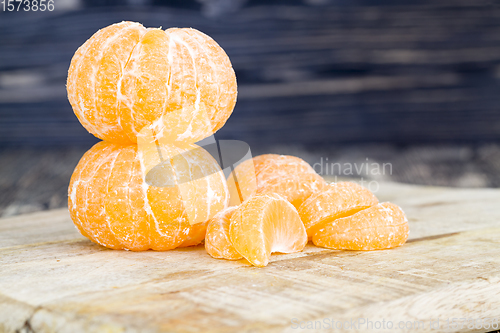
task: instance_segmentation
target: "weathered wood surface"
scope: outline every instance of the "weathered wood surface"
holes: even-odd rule
[[[92,243],[78,234],[72,225],[66,210],[57,210],[0,220],[0,332],[158,332],[162,331],[197,332],[293,331],[292,320],[304,321],[328,318],[340,321],[363,318],[373,321],[423,321],[425,325],[418,332],[472,331],[468,328],[444,330],[443,321],[449,318],[500,319],[500,189],[456,189],[383,183],[377,193],[381,200],[390,200],[402,206],[408,214],[411,232],[409,242],[402,247],[392,250],[368,252],[333,251],[309,245],[301,254],[274,255],[266,268],[251,267],[243,260],[233,262],[211,259],[201,246],[165,252],[149,252],[138,253],[108,250]],[[441,330],[431,329],[429,321],[440,318]],[[359,327],[348,331],[367,331]]]
[[[57,3],[55,12],[35,13],[0,13],[0,145],[30,144],[46,145],[96,142],[77,121],[66,98],[65,82],[70,60],[76,49],[98,29],[123,20],[139,21],[150,27],[194,27],[212,36],[227,52],[235,69],[239,85],[238,102],[233,115],[219,134],[223,138],[235,138],[255,144],[286,143],[384,142],[410,143],[499,140],[500,70],[500,7],[497,1],[462,0],[362,1],[267,1],[233,1],[246,5],[216,18],[205,17],[199,10],[164,6],[129,7],[125,6],[93,7],[101,1],[72,1],[88,5],[62,11],[63,2]],[[218,2],[224,4],[232,1],[187,1],[174,2],[195,5]],[[150,4],[162,1],[134,0],[127,3]],[[104,1],[110,5],[121,1]]]

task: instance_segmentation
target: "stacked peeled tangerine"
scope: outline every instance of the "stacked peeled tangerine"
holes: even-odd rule
[[[146,29],[140,23],[122,22],[99,30],[77,50],[71,62],[67,83],[68,97],[76,115],[86,129],[102,140],[85,153],[74,171],[69,187],[69,211],[76,226],[83,235],[97,243],[113,249],[144,250],[165,250],[200,244],[204,239],[207,252],[214,257],[234,260],[244,258],[255,266],[267,266],[272,252],[290,253],[302,251],[310,238],[315,245],[334,249],[365,250],[385,249],[402,245],[408,237],[408,222],[400,208],[390,203],[379,203],[373,194],[365,188],[350,182],[327,184],[309,164],[297,157],[278,155],[260,155],[237,166],[226,180],[220,167],[210,154],[195,143],[212,135],[223,126],[233,111],[237,93],[236,78],[228,57],[219,45],[208,36],[194,29]]]
[[[218,164],[207,151],[197,146],[195,142],[210,136],[223,126],[234,108],[237,92],[236,78],[228,57],[219,45],[208,36],[194,29],[147,29],[138,23],[122,22],[99,30],[77,50],[71,62],[67,84],[68,97],[74,111],[83,126],[90,132],[102,140],[85,153],[74,171],[69,187],[69,210],[73,221],[82,234],[97,243],[113,249],[144,250],[166,250],[200,244],[205,237],[207,221],[228,205],[229,195],[224,175]]]

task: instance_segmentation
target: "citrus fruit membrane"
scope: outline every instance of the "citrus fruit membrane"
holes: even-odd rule
[[[330,221],[322,226],[313,236],[313,243],[317,246],[334,249],[353,250],[376,250],[392,248],[399,246],[405,243],[409,234],[409,228],[407,219],[404,213],[400,207],[394,204],[387,202],[383,202],[349,216]]]
[[[230,219],[229,234],[231,242],[236,251],[246,259],[254,266],[262,267],[267,265],[269,261],[271,253],[275,252],[286,253],[301,252],[307,243],[307,234],[295,207],[288,201],[277,193],[271,194],[258,194],[251,197],[235,209]]]

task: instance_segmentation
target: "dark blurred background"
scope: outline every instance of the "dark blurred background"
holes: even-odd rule
[[[67,100],[65,82],[70,60],[76,49],[98,29],[123,20],[139,21],[147,27],[194,27],[213,37],[229,55],[237,76],[239,87],[238,102],[231,118],[215,136],[219,139],[237,139],[249,142],[255,154],[270,152],[298,155],[313,164],[322,161],[345,163],[392,163],[392,172],[383,175],[357,174],[352,176],[419,184],[470,187],[500,187],[500,5],[499,1],[471,0],[209,0],[127,0],[55,0],[53,12],[7,12],[0,9],[0,217],[66,206],[66,190],[72,171],[82,154],[97,140],[80,125]]]

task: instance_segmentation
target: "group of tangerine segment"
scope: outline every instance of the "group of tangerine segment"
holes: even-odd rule
[[[235,105],[237,93],[236,77],[230,61],[223,49],[211,38],[197,30],[189,28],[171,28],[166,30],[147,28],[138,23],[130,22],[121,22],[99,30],[77,50],[71,62],[67,82],[68,97],[74,111],[83,126],[90,132],[101,139],[115,143],[126,144],[135,143],[141,130],[146,127],[155,131],[156,140],[168,134],[173,142],[194,143],[214,133],[223,126],[231,114]]]
[[[297,157],[293,156],[270,154],[264,154],[243,162],[235,168],[228,178],[228,186],[230,194],[230,205],[236,205],[256,194],[277,193],[284,197],[296,207],[300,206],[304,200],[308,198],[312,193],[322,190],[327,185],[322,177],[316,173],[312,167],[305,161]]]
[[[158,154],[158,147],[150,148],[156,151],[149,151],[145,148],[139,152],[137,145],[121,145],[103,141],[98,143],[86,152],[78,164],[71,178],[68,199],[69,210],[73,221],[83,235],[95,242],[109,248],[139,251],[151,249],[156,250],[167,250],[182,246],[196,245],[203,241],[207,223],[191,224],[185,205],[185,201],[178,185],[161,187],[148,184],[144,177],[149,157]],[[199,209],[195,209],[196,218],[206,221],[219,211],[227,207],[229,196],[224,176],[217,163],[208,152],[193,148],[179,157],[178,165],[183,165],[186,173],[195,173],[199,165],[210,166],[219,171],[203,178],[204,183],[196,185],[196,191],[200,198],[196,203]],[[203,188],[205,193],[199,194]]]
[[[221,211],[212,218],[208,223],[205,240],[205,250],[214,258],[220,259],[237,260],[243,258],[235,249],[231,242],[229,235],[229,226],[231,217],[237,207],[235,206],[231,206]]]
[[[325,223],[347,216],[351,215],[359,211],[377,204],[378,200],[373,193],[366,188],[353,182],[340,182],[327,185],[324,190],[315,193],[302,203],[298,210],[300,216],[305,226],[309,239],[313,236],[318,229],[322,227]]]
[[[387,202],[376,205],[346,217],[337,219],[324,224],[313,236],[313,243],[317,246],[334,249],[353,250],[376,250],[392,248],[400,246],[406,242],[409,234],[409,226],[405,214],[398,205]]]
[[[308,240],[305,228],[295,207],[288,201],[277,193],[270,194],[261,194],[255,195],[244,202],[234,210],[230,219],[229,234],[231,243],[239,254],[249,261],[252,265],[260,267],[266,266],[269,261],[271,253],[275,252],[286,253],[293,253],[302,251]]]

